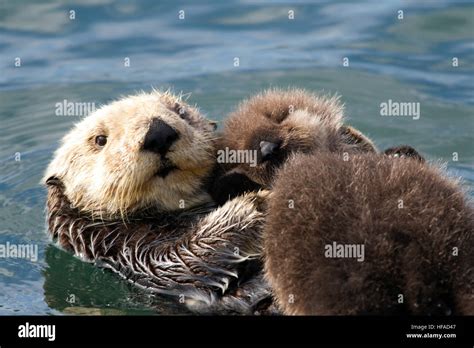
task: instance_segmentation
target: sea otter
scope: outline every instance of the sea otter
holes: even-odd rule
[[[263,285],[253,291],[252,286],[243,284],[247,273],[252,272],[261,250],[259,241],[264,219],[260,206],[264,192],[248,194],[232,200],[216,210],[208,192],[209,181],[213,174],[215,162],[214,139],[215,124],[204,118],[196,108],[185,103],[180,97],[168,92],[154,91],[131,96],[102,107],[76,125],[64,138],[44,176],[44,182],[47,186],[47,221],[50,233],[60,246],[82,259],[110,269],[138,285],[160,293],[171,294],[188,303],[201,303],[196,308],[203,308],[203,303],[214,310],[235,311],[241,313],[252,313],[255,304],[270,294]],[[237,284],[243,286],[236,293]],[[239,297],[239,292],[246,296]]]
[[[431,257],[433,253],[441,252],[449,240],[473,242],[468,232],[472,230],[472,208],[465,202],[461,190],[438,171],[424,163],[425,159],[414,149],[407,145],[390,148],[379,154],[370,140],[359,132],[341,124],[341,110],[334,106],[334,99],[319,99],[304,92],[269,91],[246,102],[226,122],[221,138],[220,148],[228,146],[237,150],[252,149],[260,155],[256,167],[246,163],[223,165],[223,173],[214,185],[213,194],[215,199],[221,203],[246,191],[257,190],[262,187],[271,188],[276,195],[270,197],[269,214],[264,236],[265,273],[285,314],[368,314],[409,313],[428,314],[471,313],[473,309],[466,304],[471,299],[472,283],[466,282],[466,286],[457,288],[457,282],[472,275],[472,258],[450,259],[445,270],[441,270]],[[338,281],[327,286],[318,283],[322,278],[310,276],[320,260],[321,255],[312,256],[311,252],[324,237],[319,230],[318,219],[325,219],[325,228],[341,238],[348,233],[346,224],[353,224],[353,233],[357,233],[357,223],[367,223],[360,227],[361,234],[369,238],[370,246],[377,245],[376,250],[371,249],[371,253],[380,255],[378,268],[371,263],[362,270],[353,269],[352,279],[346,272],[347,280],[369,279],[375,295],[363,294],[360,301],[335,297],[335,301],[341,301],[341,307],[329,301],[325,309],[316,309],[326,304],[319,302],[318,289],[340,296],[336,289],[340,286],[342,291],[350,292],[351,285],[340,285],[344,279],[335,277]],[[427,194],[419,196],[414,216],[419,215],[417,220],[412,220],[413,240],[403,232],[393,232],[394,244],[377,244],[384,232],[378,228],[385,223],[392,224],[395,231],[405,226],[400,220],[411,221],[388,210],[385,218],[378,214],[381,221],[365,220],[358,213],[371,215],[364,202],[371,198],[373,207],[378,205],[387,211],[388,207],[384,200],[383,181],[375,181],[370,197],[360,196],[361,202],[340,187],[332,196],[329,187],[312,188],[320,184],[317,177],[311,177],[313,171],[332,177],[335,185],[348,180],[349,189],[357,178],[361,178],[360,184],[371,189],[369,176],[363,177],[365,171],[388,183],[386,189],[393,194],[406,195],[412,200],[417,190],[425,190],[439,196],[450,188],[452,195],[444,204],[439,200],[430,200]],[[406,263],[411,268],[407,273],[406,284],[389,279]],[[293,119],[288,109],[295,110],[294,104],[307,111],[312,103],[319,103],[320,113],[298,112]],[[287,161],[292,162],[296,153],[311,164],[304,165],[302,160],[290,166],[294,171],[287,175],[285,169],[278,169]],[[435,213],[451,209],[453,215],[447,216],[448,222],[436,229],[433,225],[439,217]],[[327,195],[331,200],[332,207],[325,206],[323,211],[312,212]],[[429,258],[423,265],[429,268],[425,275],[418,267],[416,256]],[[299,209],[291,210],[301,192],[308,192]],[[351,161],[351,170],[339,171],[339,161]],[[399,257],[397,253],[405,244],[411,248],[407,256]],[[417,244],[420,239],[431,244],[417,253]],[[434,203],[434,212],[423,210],[420,205]],[[419,168],[421,177],[410,186],[410,180]],[[451,268],[457,275],[452,278],[441,278]],[[295,94],[306,102],[298,104],[290,98]],[[391,296],[395,293],[400,295],[395,299],[404,305],[396,306]],[[431,240],[425,224],[435,233]],[[463,231],[457,240],[457,227]],[[456,210],[463,216],[457,221]],[[292,192],[295,197],[281,197]],[[323,267],[332,260],[322,260]],[[353,287],[355,295],[361,288]],[[338,212],[339,220],[331,217]],[[331,166],[331,157],[337,163]],[[440,274],[441,279],[430,278]],[[379,162],[383,169],[376,169]],[[287,126],[285,119],[293,123]],[[355,163],[361,157],[361,164]],[[329,271],[325,276],[332,277]],[[391,175],[397,175],[396,181]]]
[[[256,163],[230,163],[226,160],[220,161],[220,173],[211,190],[214,200],[220,204],[247,191],[251,191],[263,187],[269,187],[273,179],[276,169],[294,152],[308,153],[321,150],[326,150],[336,153],[373,152],[377,151],[375,146],[369,138],[354,128],[344,124],[344,113],[343,106],[339,101],[338,97],[314,94],[301,89],[271,89],[263,92],[241,103],[237,109],[226,118],[217,146],[217,151],[246,151],[256,155]]]
[[[474,315],[474,210],[461,188],[438,169],[419,160],[391,158],[375,154],[354,154],[345,159],[341,156],[324,152],[310,154],[296,154],[287,161],[275,177],[264,234],[265,272],[280,307],[285,314],[320,315],[405,314],[420,315]]]
[[[377,153],[378,151],[372,140],[358,130],[344,123],[344,109],[337,97],[314,94],[301,89],[271,89],[263,92],[241,103],[238,108],[227,117],[217,142],[217,152],[251,152],[257,161],[235,162],[218,159],[219,165],[216,178],[211,188],[211,193],[215,202],[222,205],[229,199],[236,197],[246,192],[256,191],[262,188],[270,188],[276,171],[292,153],[310,153],[316,151],[328,151],[346,156],[352,153]],[[423,161],[423,156],[410,145],[401,145],[387,149],[382,153],[390,157],[408,157]]]

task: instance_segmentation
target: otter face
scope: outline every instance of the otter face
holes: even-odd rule
[[[292,153],[308,153],[316,150],[335,151],[339,149],[352,147],[358,148],[362,151],[375,151],[373,144],[359,132],[350,127],[343,126],[343,107],[339,102],[337,97],[318,96],[298,89],[288,90],[270,90],[254,97],[240,105],[237,111],[231,114],[225,124],[221,140],[218,148],[223,150],[227,148],[238,152],[243,150],[256,154],[257,163],[224,163],[223,167],[228,171],[236,169],[260,185],[267,186],[271,183],[276,169],[280,167]]]
[[[74,206],[85,212],[105,217],[123,216],[151,206],[166,210],[178,209],[184,203],[185,207],[191,207],[209,199],[202,189],[203,181],[212,170],[215,162],[213,140],[215,124],[202,117],[196,109],[186,104],[178,97],[166,92],[153,91],[152,93],[133,96],[114,102],[98,110],[80,122],[63,138],[62,142],[47,170],[45,180],[47,184],[61,184],[67,197]]]
[[[329,146],[328,133],[336,131],[333,129],[328,129],[331,125],[316,117],[305,110],[297,110],[290,113],[283,119],[278,122],[276,120],[269,118],[263,116],[254,120],[252,128],[245,131],[241,132],[239,126],[242,120],[230,120],[226,125],[227,129],[233,129],[242,136],[230,144],[223,146],[238,151],[245,150],[256,155],[256,163],[240,163],[239,167],[245,171],[249,178],[262,185],[266,185],[270,182],[274,175],[275,170],[282,165],[291,153],[298,152],[306,153],[318,148],[324,148]],[[228,142],[227,135],[224,135],[223,142]]]

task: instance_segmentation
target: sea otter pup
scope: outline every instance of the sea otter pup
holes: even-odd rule
[[[252,193],[230,201],[215,211],[207,190],[215,163],[214,138],[215,125],[201,116],[197,109],[188,105],[179,97],[167,92],[154,91],[122,99],[101,108],[77,124],[64,138],[45,174],[44,181],[48,188],[47,207],[47,220],[50,233],[60,246],[84,260],[109,268],[138,285],[160,293],[179,295],[181,300],[201,301],[218,310],[221,303],[224,308],[246,313],[252,312],[252,302],[259,302],[253,296],[265,297],[265,288],[259,287],[257,292],[244,287],[245,299],[239,298],[232,291],[236,284],[240,284],[260,252],[259,240],[263,222],[262,212],[258,209],[263,193]]]
[[[310,153],[316,151],[327,151],[347,155],[354,153],[377,153],[376,146],[368,137],[353,127],[344,124],[343,108],[337,97],[320,96],[300,89],[292,89],[286,90],[275,89],[265,91],[240,104],[236,111],[230,114],[225,121],[217,146],[219,169],[211,191],[214,201],[222,205],[228,200],[246,192],[255,191],[261,188],[270,188],[276,171],[292,153]],[[387,149],[383,153],[390,157],[409,157],[424,162],[424,158],[412,147],[405,144]],[[232,153],[253,155],[253,161],[248,161],[250,156],[242,156],[244,161],[234,161],[218,154],[227,154]]]
[[[252,149],[258,154],[255,167],[247,163],[223,163],[223,173],[214,186],[213,195],[221,204],[231,197],[263,187],[273,188],[276,194],[269,199],[270,204],[264,241],[266,273],[285,314],[361,314],[416,313],[427,314],[472,313],[472,308],[465,303],[472,301],[472,281],[456,287],[473,274],[471,257],[449,258],[444,250],[448,242],[465,241],[472,244],[472,208],[466,203],[459,189],[435,169],[424,164],[424,158],[412,147],[405,145],[388,149],[378,155],[370,140],[355,130],[341,125],[341,110],[333,99],[319,99],[302,91],[269,91],[246,102],[226,121],[220,146],[239,150]],[[353,274],[345,273],[327,286],[317,283],[325,278],[318,275],[316,265],[321,261],[323,274],[331,280],[331,270],[326,265],[331,262],[318,255],[312,259],[312,253],[321,241],[325,228],[337,236],[351,235],[368,237],[371,254],[380,259],[363,265],[364,269],[349,268],[342,259],[340,272],[353,269]],[[397,208],[408,196],[411,205],[418,190],[427,190],[413,210],[414,221],[389,210]],[[316,153],[313,157],[306,155],[307,166],[301,161],[293,165],[290,174],[278,169],[293,153]],[[310,175],[318,168],[337,186],[349,179],[347,193],[342,186],[330,191],[333,186],[319,187],[318,178]],[[362,293],[360,302],[352,297],[365,288],[343,283],[365,279],[365,285],[376,294]],[[435,226],[445,208],[454,215],[445,215],[453,225],[461,228],[459,233],[447,223]],[[391,208],[383,198],[386,192],[378,187],[386,189],[393,196],[400,197]],[[349,188],[360,190],[359,184],[366,188],[362,201],[357,201],[357,195],[349,195]],[[406,265],[405,280],[392,280],[392,274]],[[432,256],[441,251],[447,268],[436,264]],[[351,170],[340,171],[338,163],[350,158]],[[299,209],[290,210],[298,201],[299,191],[307,193]],[[315,213],[320,199],[326,202],[326,194],[332,204]],[[318,290],[334,296],[326,302],[319,302]],[[429,199],[429,192],[439,198],[448,190],[452,193],[443,204],[442,199]],[[374,211],[380,221],[370,220],[372,206],[381,208]],[[312,113],[306,111],[312,103],[316,103],[320,111]],[[433,212],[424,210],[421,205],[434,203]],[[394,232],[385,232],[379,227],[393,226]],[[418,175],[419,168],[421,177],[409,185],[413,175]],[[379,179],[372,188],[370,174]],[[403,230],[409,221],[414,232]],[[428,259],[417,265],[419,254]],[[318,220],[324,221],[323,230],[319,230]],[[443,278],[451,268],[454,276]],[[407,255],[397,254],[406,246]],[[273,182],[282,172],[285,178]],[[285,193],[292,193],[295,197],[281,197]],[[425,274],[419,269],[424,266],[429,268]],[[300,112],[295,112],[295,105],[300,105]],[[463,216],[457,220],[456,209]],[[351,225],[352,231],[347,231],[346,223]],[[419,241],[432,244],[418,246]],[[366,201],[372,204],[369,209],[364,205]],[[358,235],[358,222],[363,224]],[[287,259],[293,259],[293,263],[287,264]],[[383,169],[377,169],[379,161]],[[435,233],[430,240],[429,232]],[[359,164],[354,159],[362,158]],[[360,177],[358,186],[354,183]],[[332,158],[337,164],[331,165]]]
[[[217,146],[218,152],[217,160],[220,165],[221,173],[213,186],[211,192],[215,201],[220,204],[247,191],[255,190],[261,187],[268,187],[273,179],[275,171],[286,159],[290,154],[296,152],[309,153],[315,151],[326,150],[336,153],[376,152],[376,148],[371,140],[354,128],[343,124],[344,119],[343,107],[338,98],[313,94],[301,89],[272,89],[259,94],[240,104],[236,111],[230,114],[226,120]],[[247,154],[253,157],[254,161],[233,161],[218,154],[232,153],[237,154]]]
[[[374,154],[355,154],[344,160],[342,156],[328,153],[315,153],[310,155],[298,154],[288,160],[275,177],[264,234],[265,272],[281,308],[285,314],[318,315],[398,314],[430,315],[474,315],[474,210],[457,183],[447,177],[439,170],[418,160],[393,158]]]

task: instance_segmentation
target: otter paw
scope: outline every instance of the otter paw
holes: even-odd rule
[[[403,145],[401,146],[393,147],[385,150],[384,153],[387,156],[391,158],[411,158],[423,163],[426,160],[412,147],[407,145]]]
[[[267,209],[269,199],[273,196],[273,192],[271,190],[265,189],[261,189],[260,191],[247,193],[245,196],[251,199],[257,210],[257,211],[262,212],[266,211]]]

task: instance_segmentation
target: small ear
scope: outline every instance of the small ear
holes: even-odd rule
[[[46,179],[45,183],[49,186],[61,186],[62,184],[61,180],[58,177],[54,176],[50,176],[50,177]]]
[[[344,141],[348,144],[353,145],[358,149],[364,152],[378,152],[375,146],[371,140],[359,131],[351,126],[343,125],[340,129],[340,134],[344,137]]]
[[[177,114],[183,117],[185,117],[187,116],[187,112],[185,108],[180,104],[177,102],[176,101],[172,108],[173,111]]]

